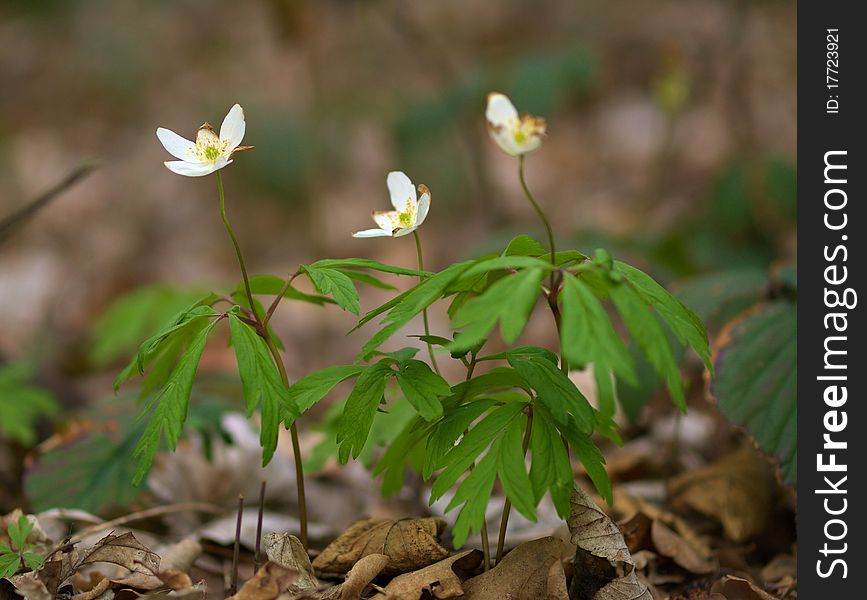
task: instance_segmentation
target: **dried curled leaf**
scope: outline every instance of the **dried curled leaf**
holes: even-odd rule
[[[572,553],[572,547],[561,539],[552,537],[547,537],[524,543],[510,552],[491,570],[471,579],[464,583],[465,596],[466,600],[499,600],[507,597],[516,600],[533,600],[539,598],[548,598],[552,600],[568,600],[565,575],[561,563]],[[557,595],[550,595],[552,589]],[[562,582],[558,581],[558,577],[562,577]]]
[[[267,557],[270,561],[288,569],[292,569],[297,573],[297,577],[290,587],[289,591],[294,594],[301,594],[318,588],[319,582],[313,573],[313,569],[308,554],[298,538],[286,532],[282,533],[271,532],[264,536],[264,546]]]
[[[358,521],[352,525],[339,537],[321,552],[313,562],[313,567],[322,572],[337,573],[346,573],[363,557],[372,554],[384,554],[390,559],[383,571],[383,575],[394,575],[410,572],[429,565],[447,557],[450,553],[438,543],[439,537],[446,527],[445,520],[433,517],[429,518],[410,518],[397,520],[383,519],[369,519]]]
[[[249,579],[235,595],[231,596],[228,600],[274,600],[289,589],[298,577],[298,572],[269,561],[260,568],[253,577]]]
[[[394,578],[385,589],[383,593],[374,596],[373,600],[418,600],[423,597],[432,597],[438,600],[460,597],[464,595],[462,583],[469,575],[476,571],[482,560],[482,553],[478,550],[469,550],[444,559],[434,564],[413,572],[404,574]]]
[[[728,537],[733,541],[742,542],[762,532],[766,524],[771,502],[771,476],[767,465],[750,446],[745,445],[739,450],[710,465],[683,473],[670,482],[668,493],[676,510],[691,509],[719,521]]]
[[[725,575],[715,582],[711,589],[712,593],[721,595],[725,598],[735,600],[778,600],[776,597],[766,592],[748,580],[738,577],[730,575]]]
[[[310,597],[319,600],[360,600],[362,594],[367,587],[379,574],[388,562],[388,556],[380,554],[370,554],[358,561],[348,573],[344,582],[325,591],[320,594]]]
[[[659,521],[654,521],[651,526],[650,533],[654,546],[659,554],[670,558],[680,567],[694,574],[706,574],[717,570],[717,564],[707,557],[701,555],[699,550],[693,547],[683,538]]]
[[[570,500],[570,516],[567,523],[571,534],[571,542],[577,546],[575,561],[576,567],[570,588],[572,598],[592,598],[592,600],[652,600],[652,596],[646,586],[638,578],[635,571],[635,564],[624,539],[616,524],[594,504],[591,498],[581,488],[574,488]],[[594,557],[598,566],[605,567],[603,561],[607,561],[611,568],[607,569],[602,568],[592,574],[593,579],[590,583],[583,579],[586,575],[577,567],[588,564]],[[603,585],[602,576],[608,577],[609,581]]]

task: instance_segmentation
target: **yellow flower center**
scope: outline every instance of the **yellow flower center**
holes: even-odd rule
[[[404,213],[399,213],[399,221],[401,226],[406,227],[410,226],[412,223],[412,215],[409,211]]]

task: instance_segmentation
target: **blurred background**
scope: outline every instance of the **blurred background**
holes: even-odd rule
[[[521,231],[543,238],[539,224],[520,191],[516,162],[489,140],[484,120],[485,96],[491,89],[508,93],[519,109],[547,118],[549,132],[541,149],[527,157],[527,181],[555,225],[560,247],[591,252],[601,246],[674,287],[699,275],[735,268],[766,269],[795,257],[795,3],[775,0],[496,1],[202,0],[4,0],[0,13],[0,220],[25,206],[86,160],[96,159],[100,166],[0,242],[0,361],[30,364],[40,385],[51,391],[62,411],[83,410],[111,394],[110,380],[135,349],[125,340],[96,344],[103,314],[117,299],[144,286],[156,286],[163,306],[182,304],[197,290],[232,289],[238,280],[235,258],[219,219],[214,178],[179,178],[161,164],[170,158],[154,136],[158,125],[192,138],[203,120],[218,125],[233,102],[245,107],[249,151],[224,172],[228,211],[253,274],[284,274],[318,258],[358,256],[413,268],[415,252],[410,239],[351,239],[351,232],[371,227],[370,211],[389,208],[385,173],[399,169],[432,189],[432,210],[421,231],[429,270],[497,248]],[[334,309],[284,302],[274,324],[286,347],[289,376],[352,360],[366,332],[345,337],[356,318]],[[212,343],[201,368],[234,377],[231,351]],[[542,317],[527,337],[552,344],[549,323]],[[379,290],[364,290],[361,309],[371,309],[389,295]],[[448,319],[444,310],[431,312],[433,333],[447,334]]]

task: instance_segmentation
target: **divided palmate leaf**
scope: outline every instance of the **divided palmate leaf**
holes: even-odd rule
[[[289,389],[289,397],[298,410],[302,414],[324,397],[338,384],[346,380],[359,375],[368,367],[364,365],[346,365],[329,367],[312,373],[303,377],[294,383]]]
[[[443,408],[440,399],[450,394],[451,389],[448,383],[439,375],[432,371],[426,363],[415,359],[409,359],[400,363],[399,370],[396,374],[397,381],[404,395],[424,420],[431,421],[442,416]]]
[[[388,360],[383,360],[368,367],[360,374],[352,391],[346,402],[343,413],[338,423],[337,441],[339,445],[339,458],[341,462],[346,462],[351,454],[353,458],[357,458],[366,443],[376,410],[384,399],[384,392],[388,378],[396,374]]]
[[[242,384],[246,411],[249,418],[258,407],[261,415],[260,443],[263,449],[263,466],[270,462],[276,449],[281,422],[291,423],[301,414],[280,376],[273,359],[265,342],[252,327],[240,320],[236,311],[230,311],[228,315],[232,345],[235,351],[237,363]]]
[[[209,334],[218,320],[213,319],[197,333],[172,369],[161,388],[144,409],[143,415],[154,406],[146,428],[134,450],[133,457],[138,461],[133,481],[136,485],[140,483],[149,469],[159,446],[161,436],[165,436],[169,449],[175,449],[187,416],[189,400],[195,375]]]

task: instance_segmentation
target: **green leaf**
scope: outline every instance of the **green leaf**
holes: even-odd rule
[[[294,405],[298,408],[299,413],[302,414],[326,395],[338,384],[350,378],[357,376],[369,367],[362,365],[349,365],[329,367],[305,376],[294,383],[289,389],[289,396]]]
[[[133,478],[134,484],[138,485],[149,470],[159,446],[161,436],[165,435],[168,446],[171,450],[175,449],[187,416],[189,400],[198,365],[203,352],[207,337],[217,322],[216,318],[199,332],[182,355],[157,395],[148,404],[143,411],[144,415],[151,407],[155,406],[146,427],[132,455],[137,461],[137,467]]]
[[[526,419],[520,418],[512,421],[505,430],[499,445],[497,471],[505,492],[515,508],[524,516],[532,522],[536,521],[535,509],[536,503],[534,497],[533,488],[525,464],[523,444],[523,434],[526,424]]]
[[[460,485],[447,508],[448,510],[463,503],[463,507],[460,512],[452,530],[454,548],[459,549],[463,546],[471,530],[478,534],[484,521],[487,506],[489,502],[497,472],[498,448],[492,447],[486,456],[482,458],[465,480]]]
[[[313,295],[302,292],[291,286],[284,290],[286,279],[270,275],[260,275],[249,278],[251,293],[255,295],[270,295],[274,296],[280,294],[282,289],[282,296],[288,299],[302,301],[321,306],[325,304],[335,304],[334,300],[325,296],[319,295]],[[246,307],[246,291],[242,281],[231,295],[238,301],[243,300]]]
[[[445,467],[436,479],[432,487],[431,503],[442,496],[473,463],[483,450],[501,437],[510,423],[522,414],[526,404],[510,403],[496,408],[492,410],[462,438],[459,444],[448,451],[441,462]]]
[[[593,442],[590,436],[581,432],[571,424],[564,425],[557,423],[558,428],[568,441],[572,450],[584,466],[587,473],[600,495],[610,506],[613,502],[613,494],[610,480],[605,469],[605,460],[600,450]]]
[[[351,279],[343,273],[335,269],[321,268],[309,266],[300,267],[307,273],[312,283],[320,293],[332,296],[336,303],[343,309],[358,315],[360,310],[358,293]]]
[[[708,370],[713,372],[706,330],[700,319],[678,299],[673,296],[647,274],[625,263],[615,261],[615,269],[623,275],[645,302],[653,306],[660,315],[669,325],[682,343],[689,344],[702,360]]]
[[[514,255],[539,257],[548,252],[539,242],[527,235],[523,234],[512,239],[507,246],[502,256],[516,256]]]
[[[241,321],[235,312],[229,312],[231,342],[235,352],[244,395],[245,406],[248,419],[258,407],[261,415],[260,442],[263,449],[262,467],[269,463],[276,449],[281,422],[290,422],[300,416],[300,412],[281,377],[265,342],[252,327]]]
[[[17,553],[10,554],[0,554],[0,578],[7,577],[11,577],[16,574],[16,573],[20,567],[21,561]]]
[[[40,419],[54,417],[61,408],[50,391],[36,384],[33,380],[33,369],[29,364],[21,362],[0,364],[0,436],[16,441],[25,446],[32,446],[36,441],[36,426]]]
[[[536,346],[517,346],[503,352],[486,356],[478,359],[480,361],[517,359],[539,359],[546,360],[555,366],[559,365],[559,360],[556,354],[548,349]]]
[[[384,264],[373,260],[361,258],[348,258],[346,259],[325,259],[314,262],[310,266],[316,269],[369,269],[387,273],[419,277],[419,276],[428,277],[434,274],[433,273]]]
[[[92,342],[89,353],[90,360],[97,366],[105,366],[122,357],[127,356],[135,350],[141,340],[153,335],[163,325],[184,309],[202,298],[203,292],[159,284],[139,288],[118,298],[102,314],[91,331]]]
[[[40,555],[36,553],[32,552],[23,552],[22,557],[25,563],[31,570],[35,571],[39,569],[44,563],[45,559]]]
[[[546,491],[550,490],[551,496],[559,515],[563,518],[568,517],[570,509],[569,497],[573,484],[573,474],[568,452],[552,419],[544,407],[537,404],[534,408],[534,416],[531,434],[530,445],[532,460],[529,476],[536,505],[541,499]]]
[[[451,282],[468,268],[473,262],[469,261],[451,265],[442,271],[430,277],[388,303],[369,313],[361,320],[360,325],[387,310],[388,313],[382,322],[383,326],[364,346],[359,355],[360,359],[366,358],[383,343],[412,319],[440,297]]]
[[[452,396],[457,404],[468,400],[484,392],[517,388],[529,391],[529,387],[525,379],[514,369],[506,367],[496,367],[488,372],[474,377],[467,381],[462,382],[452,387]],[[450,404],[450,399],[443,402]]]
[[[491,398],[484,398],[475,400],[467,404],[454,409],[435,425],[433,432],[430,436],[427,444],[422,475],[425,480],[429,479],[433,472],[443,466],[443,458],[454,445],[455,441],[485,412],[495,404],[495,400]]]
[[[538,268],[530,268],[513,275],[503,277],[489,287],[483,294],[468,301],[455,315],[454,324],[456,328],[465,328],[450,347],[452,351],[467,350],[482,341],[488,334],[499,319],[502,338],[508,344],[514,343],[525,327],[539,294],[543,271]]]
[[[395,374],[388,361],[384,360],[370,366],[360,374],[352,391],[345,404],[344,411],[338,424],[337,440],[339,445],[339,457],[342,462],[346,462],[351,454],[354,459],[358,457],[367,440],[376,410],[383,398],[387,379]]]
[[[730,324],[717,351],[715,362],[717,374],[712,380],[710,389],[718,404],[721,413],[730,421],[749,430],[763,450],[775,456],[779,461],[783,478],[793,485],[797,485],[797,388],[797,306],[792,302],[778,301],[759,305]]]
[[[603,306],[581,279],[574,276],[565,276],[560,300],[562,305],[562,335],[563,351],[569,363],[579,365],[593,363],[612,370],[628,381],[635,382],[636,378],[632,359],[623,342],[613,327]]]
[[[373,470],[373,476],[384,474],[381,490],[383,496],[390,496],[395,494],[403,488],[405,481],[405,473],[407,465],[414,464],[419,455],[423,450],[434,425],[416,416],[405,425],[391,443]]]
[[[442,405],[440,399],[447,396],[451,393],[451,387],[441,376],[432,371],[426,363],[412,358],[401,363],[400,368],[396,375],[397,382],[406,398],[418,412],[423,419],[431,421],[442,416]]]
[[[611,298],[636,344],[658,374],[665,382],[673,401],[682,411],[686,412],[686,403],[684,395],[681,375],[673,352],[666,335],[655,314],[634,290],[629,285],[617,285],[610,289]]]
[[[21,514],[17,520],[8,524],[7,533],[15,548],[19,551],[24,550],[28,545],[26,541],[34,526],[25,514]]]
[[[570,379],[552,363],[547,359],[532,355],[510,354],[508,358],[509,363],[530,385],[536,392],[540,401],[547,407],[558,423],[575,422],[580,431],[588,435],[592,432],[595,419],[593,409],[587,400]]]

